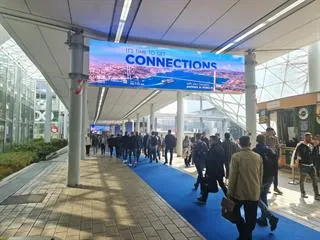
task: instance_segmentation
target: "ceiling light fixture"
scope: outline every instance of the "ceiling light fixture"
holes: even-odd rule
[[[123,120],[127,118],[131,115],[142,106],[157,95],[158,94],[160,93],[160,90],[156,90],[153,92],[142,101],[136,106],[131,110],[123,117],[122,118],[121,120]]]
[[[100,97],[98,105],[96,118],[95,118],[94,122],[95,124],[98,119],[102,109],[102,105],[104,97],[106,90],[106,89],[104,86],[101,91]]]
[[[122,34],[124,29],[125,23],[127,19],[129,11],[131,6],[132,0],[125,0],[122,10],[119,23],[116,34],[115,41],[115,42],[119,43],[121,39]]]
[[[125,23],[127,19],[129,11],[131,6],[132,0],[125,0],[121,13],[120,19],[117,30],[116,35],[114,42],[119,43],[121,39],[122,34],[124,29]],[[97,110],[97,112],[96,117],[94,121],[95,122],[98,120],[101,110],[105,92],[106,90],[106,88],[102,88],[102,89]]]
[[[307,0],[298,0],[296,1],[285,8],[271,17],[266,20],[265,22],[261,23],[253,28],[249,30],[233,41],[229,43],[225,46],[216,52],[216,54],[219,54],[223,52],[228,49],[236,43],[237,43],[244,39],[250,35],[251,35],[272,22],[285,14],[301,4]]]
[[[220,54],[221,53],[227,49],[234,45],[234,42],[232,42],[226,45],[226,46],[222,48],[218,51],[217,50],[216,54]]]
[[[268,23],[273,21],[283,15],[296,7],[302,3],[306,1],[307,0],[297,0],[297,1],[287,7],[276,14],[268,19],[266,22],[268,22]]]
[[[258,25],[244,34],[237,38],[234,42],[236,43],[242,40],[253,33],[257,31],[266,25],[266,23],[262,23]]]

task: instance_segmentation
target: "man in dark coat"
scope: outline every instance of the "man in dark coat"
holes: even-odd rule
[[[208,148],[210,147],[209,139],[206,137],[206,132],[203,132],[201,138],[202,141],[206,143]]]
[[[149,156],[148,155],[148,150],[147,141],[149,137],[149,135],[147,132],[145,136],[144,134],[143,141],[143,149],[145,157]]]
[[[171,134],[171,130],[168,130],[168,133],[165,137],[165,160],[164,164],[167,164],[168,162],[167,154],[169,151],[170,155],[170,159],[169,164],[172,165],[173,155],[173,150],[176,146],[176,138]]]
[[[207,144],[203,141],[201,139],[201,134],[199,133],[197,133],[195,139],[195,143],[193,144],[193,148],[192,153],[193,157],[192,157],[196,167],[198,175],[196,182],[194,185],[194,190],[197,190],[201,181],[201,180],[203,177],[203,170],[205,167],[205,160],[208,153],[208,148]]]
[[[258,135],[256,140],[257,144],[253,151],[259,154],[263,161],[263,178],[260,197],[259,206],[262,212],[261,217],[257,219],[257,224],[263,227],[268,226],[267,218],[271,227],[271,231],[274,231],[276,229],[279,219],[272,214],[268,209],[267,195],[273,182],[275,175],[277,171],[277,166],[275,162],[277,163],[277,154],[271,149],[266,145],[266,137],[263,135]]]
[[[125,134],[122,138],[122,143],[123,157],[123,161],[124,159],[126,163],[127,161],[129,151],[130,143],[130,138],[127,132],[125,132]]]
[[[137,166],[135,165],[139,162],[140,154],[141,156],[141,151],[143,148],[144,147],[143,142],[143,136],[142,138],[141,133],[137,132],[136,133],[137,142],[136,155],[136,159],[134,167]]]
[[[128,146],[128,150],[129,162],[129,166],[134,166],[135,164],[136,155],[137,143],[137,137],[134,132],[131,132],[130,137],[129,135]]]
[[[229,176],[229,169],[231,158],[234,153],[238,151],[238,147],[237,144],[230,140],[230,133],[225,133],[225,138],[223,143],[221,144],[225,154],[224,163],[226,171],[226,176],[227,180]]]
[[[218,192],[217,183],[218,182],[225,195],[227,194],[227,189],[223,181],[224,175],[225,177],[224,170],[224,151],[220,143],[219,145],[219,140],[217,136],[210,136],[210,148],[208,153],[206,157],[205,164],[206,170],[205,177],[202,182],[201,180],[202,195],[197,199],[201,203],[206,203],[209,191],[210,192]]]

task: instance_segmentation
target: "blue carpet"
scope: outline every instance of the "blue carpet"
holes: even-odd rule
[[[198,197],[199,193],[192,190],[195,179],[191,176],[176,169],[160,164],[150,163],[144,159],[133,171],[145,181],[151,187],[197,230],[207,239],[224,240],[229,240],[236,239],[238,235],[236,226],[221,217],[221,209],[220,204],[223,194],[221,190],[216,194],[209,194],[207,205],[197,205],[194,200]],[[305,226],[279,215],[280,220],[278,226],[275,232],[271,233],[269,228],[262,228],[257,226],[254,232],[254,240],[282,240],[286,239],[291,240],[320,240],[320,233]]]

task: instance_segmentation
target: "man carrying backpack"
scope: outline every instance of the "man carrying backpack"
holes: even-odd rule
[[[170,152],[170,160],[169,164],[172,165],[173,155],[173,149],[176,145],[176,138],[171,134],[171,130],[168,130],[168,134],[165,137],[165,160],[164,164],[167,164],[168,162],[167,153]]]
[[[203,171],[205,167],[205,159],[207,155],[208,151],[208,147],[206,143],[205,142],[201,140],[201,134],[197,132],[195,142],[193,146],[193,153],[192,151],[193,156],[193,160],[195,164],[197,171],[198,175],[196,183],[194,185],[194,190],[197,190],[201,181],[203,177]]]

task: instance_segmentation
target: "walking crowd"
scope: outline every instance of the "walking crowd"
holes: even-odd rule
[[[142,153],[144,153],[145,157],[149,159],[150,163],[154,162],[158,163],[163,155],[165,156],[165,160],[164,164],[168,164],[172,165],[173,157],[173,151],[176,146],[176,138],[172,134],[170,129],[164,139],[158,132],[153,131],[150,135],[148,134],[142,136],[142,134],[138,132],[132,132],[129,134],[126,132],[123,136],[119,134],[115,136],[114,135],[108,136],[107,135],[89,134],[85,136],[86,146],[86,153],[89,157],[91,146],[93,149],[93,154],[97,155],[99,148],[101,149],[101,155],[106,155],[106,147],[108,147],[111,157],[115,156],[114,155],[114,150],[116,158],[122,159],[124,163],[131,167],[136,167],[140,159]],[[168,153],[170,157],[168,161]]]
[[[222,142],[219,134],[207,137],[205,133],[198,133],[191,137],[186,136],[182,144],[185,167],[195,166],[198,176],[192,188],[196,191],[200,188],[200,195],[196,203],[206,204],[209,193],[215,193],[219,191],[218,184],[232,207],[230,211],[233,220],[227,219],[236,224],[240,240],[247,240],[252,239],[252,233],[257,223],[261,228],[270,225],[271,232],[276,229],[279,219],[269,210],[267,196],[272,185],[275,194],[283,195],[278,186],[278,160],[280,152],[279,142],[272,128],[267,128],[265,134],[258,135],[256,140],[257,145],[252,148],[249,136],[241,136],[238,142],[232,141],[229,133],[224,133],[224,141]],[[86,136],[86,145],[87,155],[90,155],[90,147],[93,147],[93,153],[97,154],[99,147],[103,156],[106,152],[106,146],[110,151],[111,158],[115,151],[115,156],[131,167],[137,167],[142,152],[150,162],[159,162],[164,156],[164,164],[172,165],[173,159],[173,153],[177,141],[170,129],[165,137],[155,132],[142,136],[139,132],[126,133],[122,136],[108,136],[90,135]],[[297,145],[293,155],[293,162],[300,167],[300,189],[302,198],[307,198],[304,186],[305,179],[308,174],[312,181],[315,201],[320,199],[317,183],[317,175],[319,178],[320,158],[320,136],[316,136],[313,141],[311,133],[306,133],[303,141]],[[244,207],[244,217],[242,217],[240,209]],[[261,211],[261,216],[257,217],[258,207]]]

